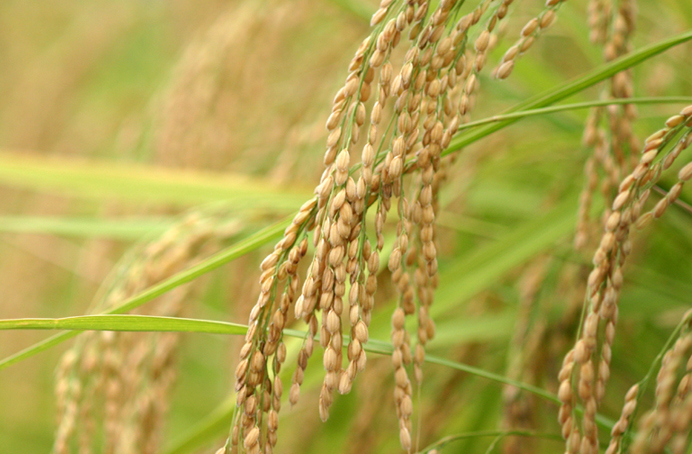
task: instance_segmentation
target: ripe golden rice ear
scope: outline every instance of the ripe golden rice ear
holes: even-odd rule
[[[630,451],[636,454],[655,451],[662,452],[667,448],[678,449],[682,446],[687,447],[688,442],[690,410],[689,406],[689,375],[685,369],[692,363],[692,335],[689,331],[689,326],[684,326],[671,348],[666,351],[662,358],[659,371],[656,377],[655,402],[651,409],[639,418],[636,432],[630,447]],[[637,403],[630,395],[635,394],[632,388],[627,395],[633,403],[626,403],[623,412],[632,411],[637,408]],[[620,429],[620,420],[613,430]],[[689,313],[682,319],[689,321]],[[681,424],[680,416],[688,424]],[[615,443],[622,443],[615,436]],[[681,366],[685,367],[681,374]]]
[[[316,204],[293,221],[291,243],[302,238],[314,229],[315,254],[293,312],[310,324],[309,348],[302,349],[291,392],[292,402],[296,400],[315,334],[320,331],[320,344],[325,348],[324,363],[326,371],[318,408],[323,419],[327,417],[335,388],[344,393],[350,389],[355,375],[363,369],[367,360],[361,345],[367,341],[367,331],[376,292],[380,250],[384,247],[384,223],[395,197],[414,200],[414,208],[398,210],[400,218],[395,248],[389,259],[393,282],[400,293],[400,307],[395,313],[393,337],[401,364],[395,364],[396,390],[398,412],[403,435],[410,434],[411,386],[403,365],[416,360],[415,373],[418,380],[422,379],[423,346],[434,336],[434,324],[427,314],[432,301],[437,278],[437,251],[434,228],[437,193],[442,179],[438,174],[441,151],[450,141],[462,120],[460,112],[468,114],[478,93],[478,74],[483,68],[497,22],[505,17],[510,0],[499,10],[491,13],[474,44],[476,55],[459,63],[465,52],[465,35],[479,22],[489,5],[485,1],[450,30],[444,24],[457,19],[451,13],[456,1],[444,1],[428,16],[426,3],[382,2],[372,20],[374,30],[358,49],[349,66],[349,74],[335,97],[326,126],[329,132],[324,162],[327,167],[316,190]],[[270,276],[275,267],[284,279],[285,247],[278,248],[264,263],[258,302],[251,314],[251,323],[265,324],[276,303],[271,296],[280,294],[277,281]],[[262,378],[267,366],[240,373],[236,387],[245,390],[243,400],[262,392]],[[401,65],[392,65],[393,49],[401,44],[401,35],[408,27],[417,28]],[[361,152],[361,176],[355,177],[351,156],[368,119],[370,124],[366,143]],[[407,196],[404,178],[414,168],[404,164],[415,155],[422,184]],[[405,329],[401,317],[419,313],[418,345],[413,356],[410,335]],[[348,368],[342,369],[342,317],[347,313],[353,341],[348,345]],[[257,330],[248,334],[245,355],[266,341],[264,332]],[[376,205],[373,249],[365,227],[367,210]],[[394,134],[382,136],[378,128],[387,115],[393,115]],[[237,441],[231,440],[232,445],[242,449],[240,441],[253,426],[243,425],[236,418]],[[348,295],[349,308],[344,307],[346,278],[356,290]],[[369,113],[365,102],[371,92],[376,96]],[[421,295],[421,310],[416,309],[416,291]],[[322,327],[318,326],[317,310],[323,310]],[[438,101],[444,103],[441,110],[434,109]],[[393,111],[385,110],[387,103],[393,104]],[[254,422],[262,419],[259,413],[252,417]],[[411,248],[409,242],[417,242],[419,247]],[[293,295],[287,297],[289,307],[293,300]]]
[[[322,420],[328,419],[335,392],[348,393],[367,361],[365,350],[379,279],[380,254],[385,248],[387,219],[396,205],[396,233],[387,264],[392,287],[398,294],[392,318],[394,401],[402,448],[411,450],[413,386],[406,366],[412,366],[417,383],[422,382],[426,346],[436,334],[431,312],[439,277],[436,222],[439,212],[439,192],[446,178],[449,159],[443,159],[443,152],[461,123],[467,121],[482,93],[482,72],[497,35],[498,23],[506,17],[511,0],[492,10],[489,1],[482,1],[463,17],[457,17],[457,0],[442,1],[429,11],[428,3],[385,0],[371,18],[372,31],[355,52],[326,118],[324,169],[313,199],[297,214],[270,256],[263,262],[257,302],[252,310],[236,380],[238,405],[229,442],[232,450],[255,452],[262,446],[272,450],[278,436],[274,419],[269,430],[267,421],[279,412],[279,404],[256,405],[272,391],[286,355],[281,355],[283,331],[289,311],[309,325],[299,354],[288,397],[295,405],[316,340],[324,350],[322,361],[325,371],[319,395],[318,412]],[[599,187],[607,191],[623,188],[606,201],[611,211],[602,217],[607,231],[601,236],[587,290],[590,306],[582,335],[560,374],[562,406],[560,421],[571,446],[584,446],[587,450],[596,446],[595,412],[588,412],[581,432],[570,413],[577,397],[589,408],[598,408],[605,392],[618,313],[618,300],[623,281],[621,266],[632,247],[626,236],[640,214],[647,195],[642,188],[660,177],[658,158],[668,135],[646,141],[644,157],[618,188],[622,172],[630,164],[617,153],[603,157],[608,147],[595,120],[586,127],[585,142],[595,147],[584,204],[590,203],[590,195],[599,185],[598,172],[602,169],[605,176]],[[554,22],[561,1],[547,1],[546,8],[524,25],[518,41],[507,51],[495,74],[500,79],[508,78],[519,55],[529,51],[543,31]],[[605,52],[607,60],[621,55],[630,30],[620,28]],[[613,96],[625,98],[632,95],[628,78],[617,75],[612,81]],[[606,112],[626,131],[633,116],[632,108],[619,113],[612,109]],[[308,240],[316,247],[304,277],[297,275],[298,266],[307,251]],[[406,318],[416,314],[418,326],[414,333],[408,332]],[[684,118],[667,121],[668,129],[685,124]],[[631,137],[624,133],[616,138],[620,146]],[[575,377],[575,388],[565,389],[571,378]],[[678,188],[661,206],[669,205]],[[662,215],[665,208],[657,208],[654,214]]]
[[[74,346],[63,355],[58,370],[56,383],[57,409],[59,423],[53,448],[55,454],[69,453],[72,442],[78,441],[84,447],[98,450],[102,446],[109,450],[123,449],[132,452],[154,452],[159,447],[171,389],[176,380],[176,358],[180,340],[180,333],[153,333],[97,332],[89,331],[80,336]],[[206,214],[192,213],[182,221],[174,225],[157,239],[136,247],[118,266],[119,271],[105,288],[105,296],[94,306],[94,312],[101,313],[110,309],[124,300],[194,264],[218,250],[222,240],[234,230],[215,229],[219,219]],[[205,283],[200,279],[195,285],[187,284],[167,293],[145,308],[146,314],[166,316],[179,316],[187,312],[186,303]],[[77,418],[98,421],[92,429],[78,422]],[[95,429],[103,431],[103,441],[95,436]],[[122,433],[132,434],[126,441],[122,439]],[[104,418],[97,416],[103,411]]]
[[[674,202],[682,187],[683,180],[654,206],[652,211],[642,216],[642,208],[651,192],[650,187],[656,184],[661,175],[663,164],[668,156],[676,156],[689,145],[688,138],[692,130],[686,130],[671,149],[667,147],[682,129],[682,121],[674,127],[666,126],[648,139],[637,166],[619,185],[619,192],[613,201],[610,214],[605,226],[610,226],[603,234],[593,260],[595,266],[589,277],[586,294],[587,309],[585,322],[574,348],[565,358],[565,364],[560,374],[561,388],[576,383],[576,394],[583,404],[597,409],[605,394],[605,386],[610,374],[610,367],[618,310],[619,297],[624,281],[622,267],[632,248],[629,236],[632,225],[643,229],[653,218],[662,216],[670,204]],[[582,416],[582,425],[585,429],[581,432],[573,425],[577,417],[572,411],[575,401],[563,401],[560,412],[560,421],[568,449],[578,440],[592,448],[598,445],[598,431],[594,419],[596,414]],[[652,156],[664,155],[662,160],[653,160]],[[596,345],[601,345],[599,356],[596,349]],[[599,320],[604,329],[597,328]]]
[[[589,214],[592,200],[598,188],[607,199],[607,203],[611,203],[615,183],[624,175],[630,173],[636,162],[636,153],[640,147],[638,139],[632,132],[632,125],[637,116],[633,106],[624,105],[620,106],[613,105],[606,107],[596,107],[591,109],[584,130],[584,144],[592,149],[593,155],[587,162],[585,169],[586,184],[581,194],[575,241],[575,249],[584,250],[591,245],[601,227],[598,219],[590,219]],[[589,23],[593,40],[603,46],[604,61],[610,61],[629,52],[630,42],[634,29],[634,1],[626,0],[621,3],[617,9],[611,10],[602,2],[591,2],[589,9]],[[622,71],[611,78],[602,93],[601,98],[627,98],[632,96],[632,74]],[[660,138],[659,131],[646,140],[645,152],[657,148],[655,140]],[[651,154],[648,158],[653,159],[657,155]]]

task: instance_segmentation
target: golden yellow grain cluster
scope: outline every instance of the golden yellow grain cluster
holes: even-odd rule
[[[101,449],[115,454],[154,453],[159,451],[165,414],[170,397],[169,393],[176,377],[175,360],[181,333],[128,333],[108,331],[100,332],[91,331],[82,334],[74,346],[64,354],[57,371],[56,387],[58,424],[53,450],[53,454],[66,454],[72,452],[96,452]],[[99,313],[110,310],[123,301],[204,258],[217,250],[222,233],[214,228],[214,219],[194,213],[167,231],[159,238],[135,250],[121,262],[102,300],[94,306],[93,311]],[[188,300],[194,296],[194,291],[199,285],[188,284],[179,287],[156,300],[146,311],[151,315],[178,316],[185,311]]]
[[[651,194],[652,188],[659,180],[662,172],[670,167],[683,150],[692,143],[692,106],[688,106],[678,114],[668,119],[664,127],[647,138],[638,163],[632,172],[621,181],[616,196],[606,214],[604,230],[598,247],[593,257],[594,268],[588,277],[586,298],[587,308],[579,340],[566,356],[559,375],[560,385],[559,397],[562,402],[559,418],[567,445],[568,452],[588,454],[598,452],[598,431],[596,421],[596,414],[605,394],[612,357],[612,348],[618,316],[618,303],[624,280],[622,267],[632,248],[630,233],[632,227],[643,228],[653,219],[660,217],[679,195],[686,178],[690,178],[689,165],[679,171],[679,182],[655,206],[651,211],[644,212],[644,205]],[[577,400],[584,406],[583,417],[578,416],[574,411]]]
[[[505,30],[515,0],[480,0],[472,6],[461,0],[381,0],[370,21],[371,31],[356,50],[327,114],[322,174],[312,196],[301,207],[270,254],[261,262],[257,301],[251,310],[233,376],[236,403],[230,435],[217,454],[271,454],[277,450],[282,402],[297,405],[310,359],[320,348],[323,370],[316,409],[322,421],[328,420],[336,392],[347,395],[368,363],[366,349],[378,292],[385,276],[397,295],[391,315],[392,421],[396,421],[400,445],[407,453],[420,452],[414,426],[415,388],[423,383],[427,346],[437,333],[431,314],[438,283],[440,193],[454,156],[444,154],[461,125],[468,123],[479,99],[489,57]],[[520,381],[539,386],[552,359],[564,356],[555,387],[560,405],[557,417],[567,454],[600,453],[599,418],[610,376],[626,259],[631,254],[633,228],[642,230],[676,203],[692,174],[692,162],[678,166],[678,158],[692,143],[692,105],[683,109],[641,144],[632,130],[638,113],[632,103],[592,108],[584,126],[583,147],[588,153],[574,241],[576,249],[594,251],[590,263],[555,264],[556,258],[538,254],[521,275],[517,310],[508,361],[504,395],[503,429],[529,431],[539,426],[534,396],[524,395]],[[159,452],[163,418],[174,378],[178,333],[142,334],[86,333],[63,358],[57,373],[58,429],[52,453],[91,452],[96,444],[115,454]],[[198,147],[219,154],[244,147],[223,126],[240,113],[225,118],[214,114],[224,93],[237,104],[234,89],[216,84],[243,71],[256,74],[265,61],[250,50],[250,43],[272,30],[276,47],[293,8],[288,3],[273,10],[257,3],[247,3],[218,22],[185,56],[161,118],[156,140],[158,151],[188,165],[198,158]],[[606,453],[685,452],[692,418],[692,315],[686,314],[681,331],[661,360],[653,408],[636,419],[647,379],[628,388],[619,417],[611,429]],[[163,280],[209,254],[221,236],[204,217],[192,216],[128,259],[95,311],[103,311]],[[631,52],[636,13],[636,0],[591,0],[588,7],[590,38],[609,63]],[[493,78],[504,80],[545,31],[554,24],[565,0],[547,0],[538,14],[532,14],[491,72]],[[180,315],[192,289],[181,285],[146,310],[153,315]],[[603,101],[633,98],[633,73],[623,70],[610,78],[599,96]],[[306,327],[289,384],[280,375],[290,354],[283,333],[294,321]],[[551,325],[547,314],[557,302],[540,300],[545,285],[559,295],[564,318]],[[507,453],[529,453],[537,442],[512,439],[504,446]],[[272,119],[266,118],[259,129],[284,137],[293,129],[289,123],[271,128]],[[658,187],[662,173],[675,165],[677,176],[667,192]],[[274,79],[257,76],[248,90],[260,100],[260,91]],[[595,199],[603,198],[606,208],[598,219],[591,219]],[[229,63],[222,57],[233,48],[239,49]],[[286,152],[283,163],[298,162]],[[569,337],[578,324],[577,340]]]
[[[590,220],[593,195],[598,191],[607,203],[612,203],[614,190],[623,176],[627,174],[637,162],[636,153],[640,148],[639,141],[632,131],[632,124],[636,120],[637,112],[633,103],[592,108],[587,119],[583,137],[583,145],[592,151],[586,163],[585,170],[586,184],[581,194],[575,243],[576,248],[582,250],[595,245],[590,243],[598,233],[602,219]],[[636,15],[636,2],[628,0],[619,3],[616,9],[609,2],[599,1],[592,1],[589,6],[589,21],[592,41],[603,47],[603,59],[609,62],[628,53],[631,49],[631,37],[635,29]],[[633,94],[632,71],[621,71],[613,76],[601,93],[601,100],[631,98]]]
[[[657,453],[666,452],[666,448],[674,454],[681,454],[688,451],[689,428],[692,421],[692,342],[692,334],[688,331],[692,313],[688,312],[684,318],[687,325],[682,335],[678,337],[673,346],[664,354],[656,381],[655,402],[652,409],[647,412],[639,419],[637,430],[631,445],[632,454]],[[617,431],[621,430],[618,424]]]
[[[407,368],[412,367],[416,381],[422,382],[426,343],[435,336],[435,326],[429,314],[438,278],[435,224],[439,190],[448,160],[441,157],[461,123],[467,121],[475,102],[488,52],[496,44],[499,25],[513,1],[484,0],[468,14],[460,15],[461,1],[443,0],[432,10],[426,0],[383,0],[371,19],[372,33],[361,43],[349,65],[347,77],[334,98],[326,126],[328,134],[324,159],[325,168],[312,200],[305,203],[272,254],[261,264],[260,297],[250,316],[250,326],[236,371],[237,409],[231,435],[222,452],[273,453],[283,386],[278,375],[286,355],[281,332],[290,313],[307,324],[308,332],[298,356],[298,363],[289,391],[289,403],[297,404],[305,370],[317,340],[322,348],[325,374],[319,398],[319,415],[326,421],[335,391],[346,394],[366,364],[365,345],[375,299],[382,252],[385,242],[384,226],[394,204],[398,217],[395,240],[386,263],[400,298],[392,317],[393,362],[395,382],[394,398],[402,448],[412,451],[413,388]],[[545,11],[525,26],[514,54],[506,57],[497,76],[506,78],[517,54],[527,51],[539,33],[553,23],[560,1],[548,0]],[[310,231],[315,251],[300,290],[297,263],[306,255]],[[407,330],[406,318],[415,314],[418,326],[415,338]],[[374,229],[368,226],[368,212],[374,211]],[[406,52],[397,51],[405,41]]]

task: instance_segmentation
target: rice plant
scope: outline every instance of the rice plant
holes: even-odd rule
[[[64,18],[40,18],[23,4],[0,5],[0,16],[28,18],[16,35],[26,42],[23,61],[8,47],[7,99],[0,104],[7,126],[0,135],[0,181],[8,214],[0,218],[3,239],[0,390],[4,413],[0,436],[8,452],[125,453],[446,452],[688,453],[692,447],[692,266],[692,191],[692,95],[692,6],[681,0],[550,0],[535,3],[510,0],[333,0],[197,2],[145,6],[133,0],[95,12],[66,0]],[[31,35],[44,20],[46,37]],[[179,24],[181,35],[159,31]],[[52,44],[52,53],[44,53],[40,38]],[[48,338],[36,330],[60,330]]]

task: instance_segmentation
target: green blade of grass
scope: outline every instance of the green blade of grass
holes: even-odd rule
[[[121,314],[140,306],[149,301],[171,290],[221,266],[243,255],[256,249],[274,239],[280,237],[291,218],[286,218],[240,241],[234,245],[204,260],[198,264],[176,274],[156,285],[130,298],[111,310],[106,314]],[[61,333],[33,345],[17,353],[0,360],[0,370],[54,346],[77,335],[77,331]]]
[[[69,317],[55,319],[41,318],[32,318],[9,320],[0,320],[0,330],[36,329],[41,330],[73,330],[82,331],[87,330],[110,331],[145,332],[189,332],[232,335],[243,334],[247,333],[247,326],[228,322],[159,316],[113,314],[115,315],[89,315]]]
[[[471,374],[493,381],[507,385],[513,386],[543,398],[559,405],[560,403],[559,399],[554,395],[538,387],[521,382],[478,368],[432,355],[426,355],[425,361],[431,364],[435,364],[450,368]]]
[[[504,226],[474,218],[453,213],[449,211],[441,211],[439,215],[436,219],[437,225],[443,227],[465,233],[488,238],[496,238],[507,230]]]
[[[20,216],[0,216],[0,232],[15,233],[28,233],[47,234],[83,238],[89,238],[96,237],[123,240],[137,240],[148,234],[161,233],[167,229],[174,222],[172,219],[160,218],[117,219],[83,218]]]
[[[73,330],[84,331],[89,330],[110,331],[145,332],[155,331],[208,333],[232,335],[241,335],[246,333],[248,327],[239,324],[217,321],[158,316],[111,314],[99,314],[59,318],[9,319],[0,321],[0,330]],[[551,401],[559,403],[557,397],[537,387],[517,381],[471,366],[430,355],[426,355],[426,362],[439,365],[470,373],[497,382],[514,386],[532,393]],[[372,338],[363,347],[367,352],[389,355],[394,351],[390,343]],[[289,337],[305,338],[306,332],[288,329],[283,332]],[[348,336],[344,336],[344,346],[348,343]]]
[[[235,210],[263,208],[285,211],[293,211],[303,203],[310,195],[308,190],[279,187],[269,182],[250,178],[245,176],[175,169],[167,169],[130,163],[126,164],[99,162],[40,156],[31,154],[0,151],[0,184],[32,190],[56,192],[87,199],[116,198],[126,200],[172,203],[181,206],[220,201],[230,202]]]
[[[111,331],[146,332],[153,331],[210,333],[232,335],[244,335],[248,326],[233,323],[216,321],[157,316],[116,314],[112,315],[99,314],[52,319],[18,319],[0,320],[0,330],[32,329],[47,330],[69,329],[83,331],[88,330]],[[451,368],[499,383],[516,387],[558,405],[561,401],[554,395],[538,387],[472,366],[432,355],[426,355],[425,362]],[[363,347],[366,352],[388,355],[392,355],[393,349],[391,343],[371,338]],[[219,421],[210,419],[203,425],[198,429],[207,433],[220,425]],[[305,338],[306,332],[286,328],[284,334],[291,337]],[[602,427],[611,428],[614,422],[597,414],[597,421]],[[229,415],[217,409],[215,418],[225,420]],[[344,348],[347,348],[349,337],[344,335]],[[72,331],[65,334],[75,334],[79,331]],[[231,407],[228,411],[233,412]]]
[[[575,80],[567,82],[516,105],[506,112],[510,113],[545,107],[564,99],[609,78],[617,73],[630,68],[669,49],[692,39],[692,31],[690,31],[664,40],[660,42],[636,50],[607,64],[602,65]],[[511,118],[499,122],[490,124],[459,135],[454,138],[449,146],[442,154],[446,155],[455,152],[487,136],[520,120],[520,118]]]
[[[547,107],[520,111],[507,114],[497,115],[476,121],[467,123],[460,126],[459,130],[469,129],[483,125],[508,120],[513,120],[559,112],[603,106],[629,104],[662,104],[685,103],[692,103],[692,97],[644,97],[640,98],[633,98],[600,100]]]
[[[455,264],[441,272],[440,285],[436,292],[435,302],[431,309],[431,316],[437,317],[501,279],[510,270],[550,247],[573,231],[575,223],[576,197],[567,196],[562,204],[543,216],[528,222],[497,240],[464,257],[455,260]]]

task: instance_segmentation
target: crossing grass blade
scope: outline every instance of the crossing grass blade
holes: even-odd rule
[[[12,319],[6,320],[0,320],[0,330],[74,330],[83,331],[87,330],[141,332],[177,332],[219,334],[232,335],[242,335],[246,333],[247,326],[239,324],[209,320],[156,316],[115,314],[111,315],[89,315],[59,318]],[[475,367],[433,356],[428,354],[426,361],[430,363],[449,367],[466,372],[500,383],[512,385],[554,402],[559,402],[555,396],[537,387],[519,382]],[[390,343],[372,338],[363,348],[369,352],[388,355],[392,353],[393,349]],[[306,333],[302,331],[287,329],[283,333],[289,337],[305,338]],[[344,336],[346,342],[349,336]]]
[[[491,117],[463,124],[459,128],[459,130],[465,130],[488,124],[509,120],[516,120],[536,116],[546,115],[552,113],[583,109],[602,106],[632,104],[687,104],[692,103],[692,97],[644,97],[640,98],[631,98],[600,100],[569,104],[526,110],[505,114],[495,115]]]
[[[560,240],[566,238],[574,229],[574,213],[576,205],[576,197],[565,197],[565,201],[547,214],[530,221],[508,233],[496,241],[478,249],[475,253],[455,260],[453,265],[441,272],[440,285],[437,291],[435,304],[431,309],[431,314],[436,317],[465,301],[501,278],[508,271],[556,244]]]
[[[0,184],[23,189],[69,195],[79,198],[102,201],[113,198],[128,201],[143,201],[173,204],[180,206],[222,201],[232,204],[235,211],[261,208],[282,211],[292,211],[299,207],[309,195],[310,191],[298,188],[281,187],[270,182],[235,174],[225,174],[186,170],[173,170],[139,164],[123,164],[107,162],[81,161],[53,157],[47,158],[25,153],[17,153],[0,150]]]
[[[199,320],[184,318],[156,316],[115,314],[117,315],[89,315],[69,317],[54,319],[38,318],[30,319],[0,320],[0,330],[34,329],[39,330],[71,330],[80,331],[89,330],[139,332],[190,332],[216,334],[238,335],[245,334],[248,326],[233,323],[208,320]]]
[[[173,219],[158,218],[109,219],[78,217],[48,217],[26,216],[0,216],[0,232],[13,233],[25,233],[46,234],[80,238],[106,238],[120,240],[137,240],[148,234],[162,233],[173,223]]]
[[[569,97],[611,77],[617,73],[633,67],[673,47],[692,40],[692,30],[664,40],[659,42],[636,50],[607,64],[601,65],[584,75],[550,90],[546,91],[512,107],[507,113],[537,109],[548,106]],[[452,141],[449,146],[442,154],[446,155],[455,152],[481,139],[518,121],[521,118],[510,118],[499,122],[491,124],[457,136]]]
[[[58,318],[0,320],[0,330],[80,330],[71,333],[88,330],[138,332],[176,332],[233,335],[245,335],[248,326],[234,323],[206,320],[157,316],[113,314],[115,315],[92,315]],[[479,368],[433,355],[426,355],[425,362],[438,365],[471,374],[500,384],[509,385],[533,394],[555,404],[561,403],[557,397],[544,389]],[[175,454],[187,452],[188,447],[193,448],[199,444],[199,440],[215,434],[226,426],[222,424],[229,419],[233,410],[233,405],[226,403],[216,409],[186,437],[186,442],[166,452]],[[392,355],[393,349],[391,343],[371,338],[363,347],[367,352],[388,355]],[[283,332],[286,336],[303,339],[307,333],[298,330],[287,329]],[[598,421],[600,425],[607,428],[612,427],[613,422],[599,415]],[[348,342],[348,336],[344,336],[344,341]]]
[[[191,281],[241,256],[254,250],[280,236],[285,228],[290,222],[290,218],[286,218],[244,239],[222,251],[204,260],[198,264],[174,275],[158,284],[130,298],[111,310],[106,314],[121,314],[140,306],[153,299],[181,285]],[[79,334],[76,330],[58,334],[35,344],[15,354],[0,360],[0,370],[61,343]]]

